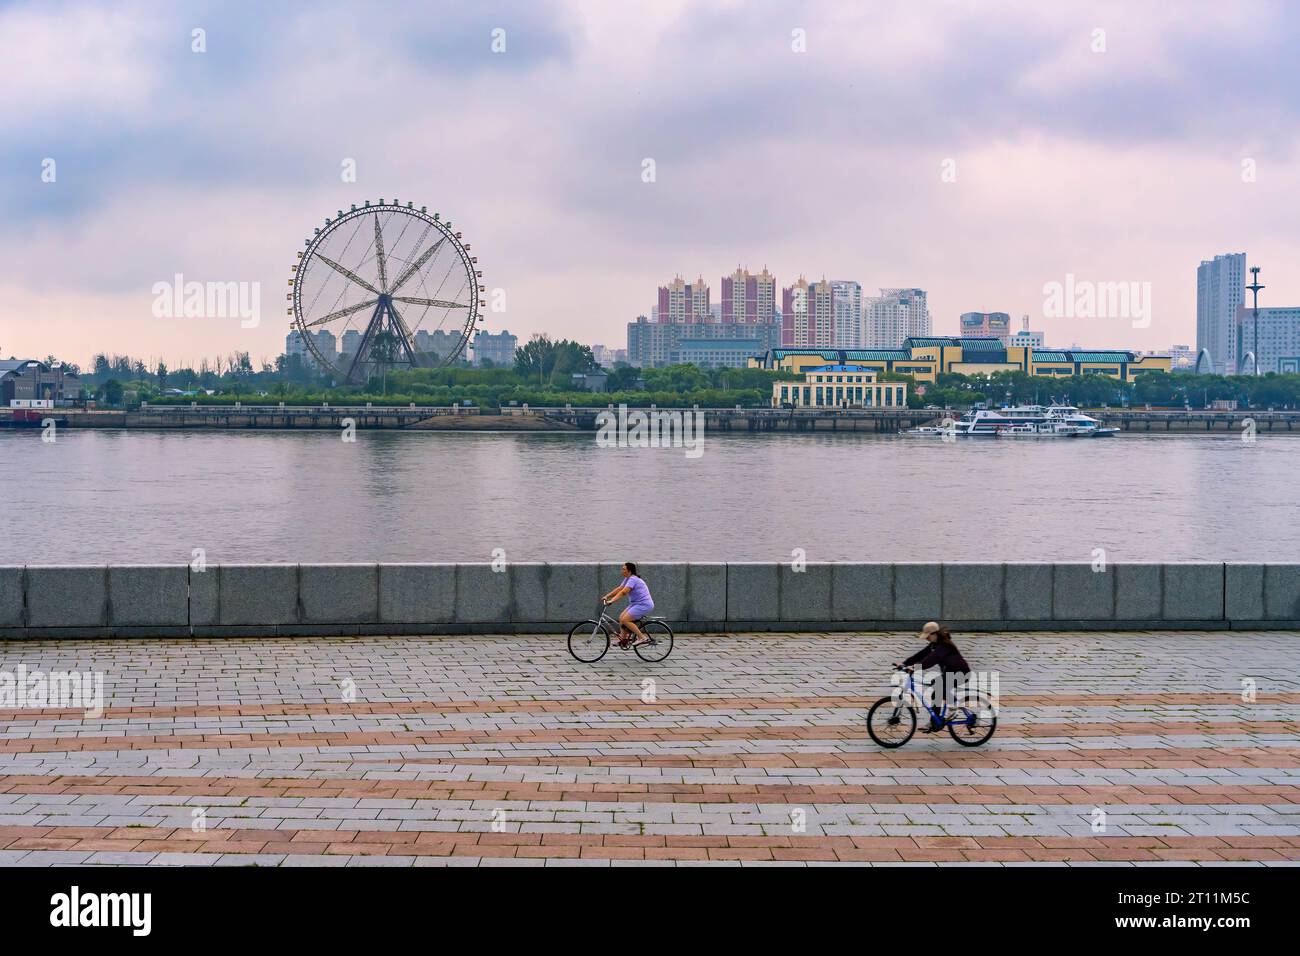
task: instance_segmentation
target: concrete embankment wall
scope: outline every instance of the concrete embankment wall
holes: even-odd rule
[[[933,618],[960,630],[1300,629],[1300,564],[1110,564],[1101,572],[1086,564],[808,564],[801,572],[783,563],[645,563],[640,568],[656,599],[657,611],[681,631],[840,631],[912,629]],[[0,638],[505,633],[566,633],[572,624],[597,613],[599,595],[619,582],[618,564],[512,564],[499,571],[486,564],[210,565],[202,572],[186,566],[0,567]]]

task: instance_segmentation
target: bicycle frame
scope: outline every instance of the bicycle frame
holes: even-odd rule
[[[948,715],[948,704],[945,693],[942,703],[942,709],[935,709],[925,702],[924,697],[918,690],[915,683],[913,670],[905,670],[907,677],[906,693],[910,699],[920,705],[931,717],[935,721],[942,723]],[[899,690],[899,707],[903,705],[902,695],[903,689],[900,685]],[[938,679],[943,680],[942,673]]]
[[[613,617],[605,610],[608,605],[604,605],[603,600],[596,618],[598,624],[613,628],[617,633],[622,633],[623,629],[622,625],[618,619]],[[638,624],[653,620],[663,620],[659,618],[648,616],[636,620]],[[654,642],[653,636],[649,639]]]

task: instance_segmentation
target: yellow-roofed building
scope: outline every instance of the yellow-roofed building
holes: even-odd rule
[[[1024,372],[1037,376],[1067,376],[1079,374],[1103,374],[1128,383],[1144,371],[1171,371],[1172,359],[1167,356],[1138,355],[1130,351],[1069,349],[1065,350],[1036,349],[1031,346],[1007,346],[998,338],[926,337],[907,339],[899,349],[871,350],[843,349],[773,349],[749,360],[749,367],[800,373],[818,366],[847,364],[879,373],[888,372],[912,376],[917,382],[934,383],[940,373],[986,375],[1001,371]]]
[[[906,384],[901,382],[879,382],[875,372],[857,365],[821,365],[804,369],[804,382],[773,382],[772,407],[843,408],[900,408],[906,406]]]

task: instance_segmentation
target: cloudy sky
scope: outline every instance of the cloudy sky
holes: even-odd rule
[[[804,2],[546,2],[80,3],[45,0],[0,5],[0,355],[54,355],[84,363],[98,350],[187,362],[236,350],[271,358],[283,349],[288,268],[314,228],[352,202],[394,197],[443,212],[472,243],[488,288],[505,290],[505,312],[487,312],[485,326],[624,346],[625,323],[652,306],[656,286],[676,274],[705,276],[720,299],[720,276],[740,265],[771,268],[783,286],[801,275],[928,289],[936,334],[955,333],[959,312],[1005,310],[1047,331],[1049,343],[1153,349],[1194,341],[1196,263],[1217,253],[1243,251],[1264,270],[1265,303],[1300,306],[1300,5],[1279,3]],[[260,283],[261,323],[245,329],[238,318],[157,318],[152,286],[179,273],[191,281]],[[1045,283],[1075,281],[1151,283],[1150,327],[1126,318],[1043,318]],[[493,52],[493,30],[504,30],[505,52]],[[205,52],[193,52],[195,29],[204,30]],[[342,181],[346,161],[355,161],[356,182]],[[644,160],[654,159],[654,182],[643,182]]]

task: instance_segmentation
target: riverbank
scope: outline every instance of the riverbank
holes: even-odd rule
[[[162,405],[123,410],[61,408],[41,410],[0,410],[0,427],[38,428],[51,419],[60,427],[79,429],[251,430],[331,430],[343,427],[427,431],[539,432],[592,431],[599,427],[599,416],[610,408],[606,405],[547,407],[503,407],[496,413],[451,406],[326,406],[298,407],[214,404],[210,405]],[[652,414],[702,414],[706,432],[848,432],[892,434],[958,417],[960,412],[909,408],[781,409],[761,407],[685,408],[653,407],[628,410]],[[1199,433],[1300,434],[1300,411],[1089,409],[1085,412],[1123,433]]]
[[[125,410],[89,410],[57,408],[16,416],[11,412],[0,412],[0,428],[27,428],[39,430],[50,419],[60,428],[96,430],[115,429],[185,431],[238,430],[336,430],[350,426],[357,429],[396,429],[416,431],[485,432],[563,432],[579,430],[577,425],[540,416],[516,416],[458,413],[445,410],[350,408],[345,407],[296,410],[273,408],[242,408],[227,406]]]

